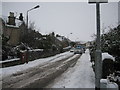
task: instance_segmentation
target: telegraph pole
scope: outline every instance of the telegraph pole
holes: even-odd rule
[[[96,47],[95,58],[95,88],[96,90],[100,90],[100,80],[102,76],[102,59],[101,46],[100,33],[100,3],[106,3],[109,1],[105,0],[89,0],[89,3],[95,3],[96,5],[96,19],[97,33]]]
[[[95,76],[96,80],[95,81],[95,85],[96,87],[94,88],[100,88],[100,81],[102,74],[101,76],[102,72],[102,61],[101,48],[100,34],[100,5],[98,1],[96,4],[96,15],[97,29],[97,35],[96,46],[97,44],[96,48],[95,61]]]

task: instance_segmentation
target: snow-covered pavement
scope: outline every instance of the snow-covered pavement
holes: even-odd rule
[[[80,58],[74,67],[69,68],[67,71],[57,78],[50,84],[45,88],[94,88],[95,86],[95,75],[92,68],[92,62],[91,64],[90,59],[89,50],[87,49],[86,51]]]

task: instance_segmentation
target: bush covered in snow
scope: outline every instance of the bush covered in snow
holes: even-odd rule
[[[112,28],[106,33],[102,35],[101,36],[101,49],[103,53],[105,52],[109,52],[107,53],[111,55],[114,57],[115,57],[115,62],[113,62],[114,66],[111,67],[114,67],[114,74],[116,71],[120,71],[120,25],[116,26],[118,27],[112,29]],[[96,47],[95,42],[90,48],[91,61],[94,62],[95,60],[95,52],[96,48],[94,47]],[[116,82],[119,86],[120,88],[120,81],[116,81]],[[116,75],[118,78],[120,77]],[[109,63],[108,61],[107,63]],[[107,64],[106,66],[108,66]],[[94,68],[94,65],[93,66]],[[105,72],[106,74],[106,71]]]
[[[116,66],[116,69],[120,71],[120,68],[118,66],[120,65],[120,25],[117,25],[119,26],[113,29],[109,29],[111,30],[107,33],[102,35],[101,37],[101,41],[102,49],[101,47],[102,51],[103,52],[107,52],[113,56],[114,56],[117,63],[115,66]],[[117,65],[118,63],[119,65]]]
[[[117,28],[111,29],[110,30],[108,33],[102,35],[101,38],[102,51],[104,52],[108,52],[110,54],[114,56],[120,56],[120,24]]]
[[[115,62],[117,63],[114,64],[115,68],[115,70],[120,71],[120,66],[119,68],[120,64],[120,25],[118,25],[118,27],[112,29],[112,28],[106,33],[102,35],[101,36],[101,46],[102,52],[107,52],[114,57],[115,57]],[[95,59],[95,54],[96,46],[94,42],[93,45],[91,45],[90,49],[91,61],[94,61]]]

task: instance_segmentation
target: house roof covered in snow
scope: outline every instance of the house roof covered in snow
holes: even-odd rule
[[[22,25],[23,21],[17,20],[15,20],[15,24],[17,25],[10,25],[6,23],[6,26],[16,28],[18,28]]]
[[[22,25],[23,21],[23,20],[18,19],[20,18],[15,17],[13,11],[12,13],[11,11],[9,16],[2,16],[2,18],[5,23],[5,24],[7,27],[18,28]]]

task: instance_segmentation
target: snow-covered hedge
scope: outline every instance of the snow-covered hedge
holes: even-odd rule
[[[102,61],[106,59],[108,60],[112,60],[115,61],[115,58],[111,55],[106,52],[107,53],[102,53]]]

